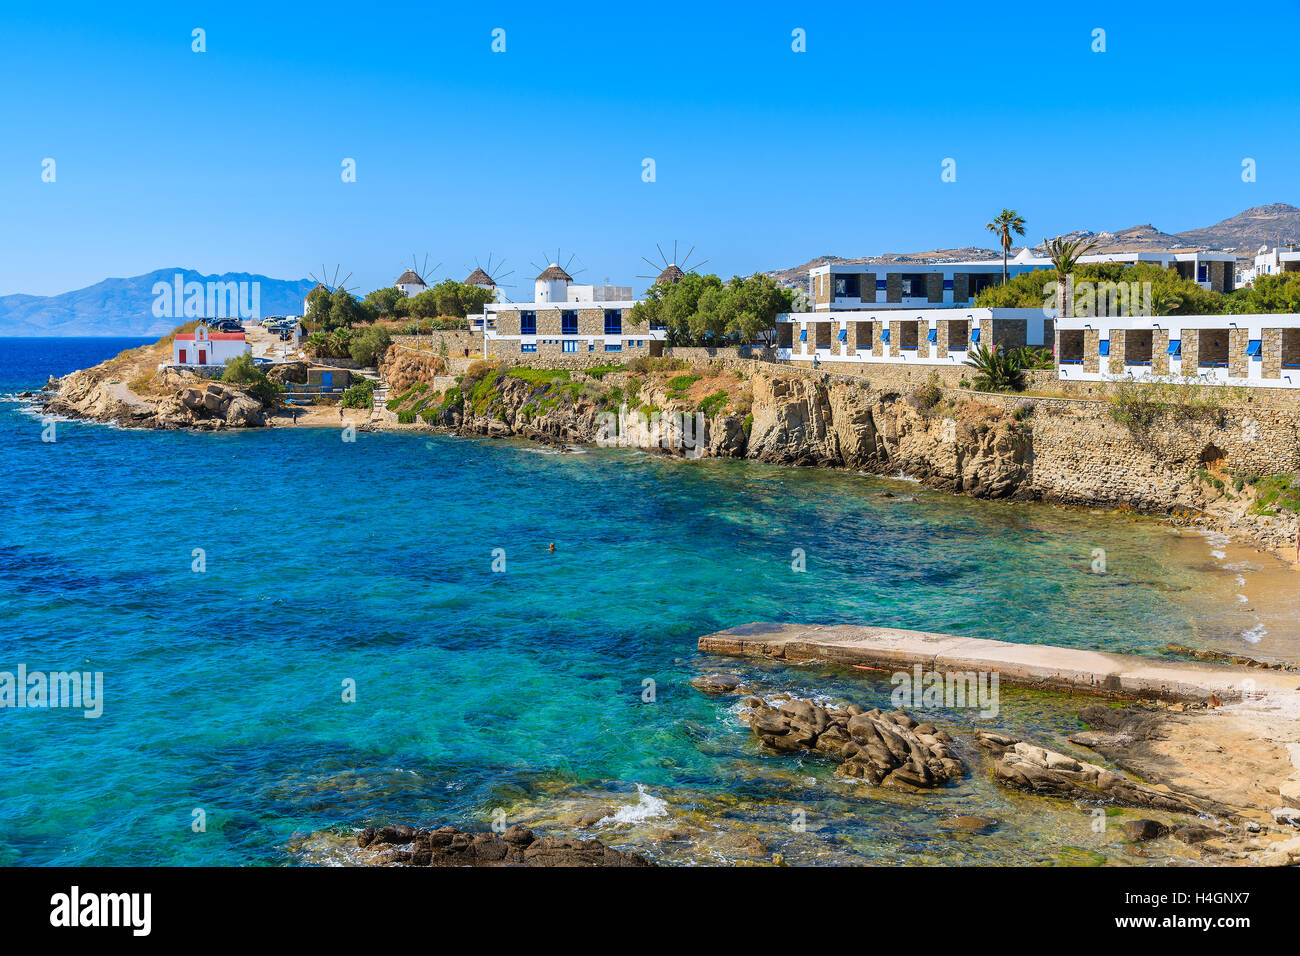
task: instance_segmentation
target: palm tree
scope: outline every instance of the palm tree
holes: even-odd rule
[[[985,225],[988,230],[998,235],[1003,254],[1003,285],[1008,281],[1007,258],[1013,242],[1013,234],[1025,236],[1025,220],[1013,210],[1004,208],[1000,214],[992,221]]]
[[[1183,303],[1183,296],[1178,292],[1171,289],[1165,289],[1155,294],[1154,301],[1150,303],[1152,314],[1156,316],[1167,316],[1176,314]]]
[[[1072,315],[1073,297],[1073,273],[1081,257],[1097,247],[1100,242],[1096,239],[1067,240],[1059,236],[1052,240],[1044,239],[1044,245],[1057,273],[1057,316],[1065,319]]]
[[[976,370],[973,383],[974,387],[981,391],[1002,392],[1021,391],[1025,386],[1024,368],[1019,350],[1002,350],[996,344],[990,347],[981,343],[969,356],[964,363]]]

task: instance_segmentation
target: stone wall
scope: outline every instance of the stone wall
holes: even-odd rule
[[[436,331],[419,335],[394,335],[391,340],[396,344],[420,348],[421,350],[430,349],[438,353],[445,344],[447,356],[463,356],[482,355],[483,347],[483,333],[464,330],[453,331]]]

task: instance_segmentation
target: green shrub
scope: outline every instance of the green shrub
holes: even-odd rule
[[[404,410],[397,413],[398,424],[412,424],[415,422],[416,414],[413,410]]]
[[[619,372],[625,369],[625,365],[615,364],[603,364],[585,370],[585,374],[599,381],[603,379],[604,375],[614,372]]]
[[[360,409],[373,407],[373,380],[362,378],[342,393],[342,407]]]
[[[936,407],[943,400],[943,393],[937,379],[937,374],[932,374],[926,385],[917,390],[913,397],[917,409],[923,413],[927,413]]]
[[[375,325],[368,328],[358,334],[354,335],[348,345],[348,354],[352,360],[364,366],[374,365],[393,343],[387,327]]]
[[[221,379],[225,383],[239,385],[251,396],[266,406],[273,406],[279,402],[282,394],[280,386],[270,380],[266,374],[254,361],[251,353],[245,353],[226,361]]]
[[[1281,473],[1263,478],[1254,483],[1257,495],[1256,502],[1252,510],[1258,515],[1276,516],[1280,510],[1296,513],[1300,513],[1300,482],[1295,474]]]
[[[687,389],[704,377],[700,374],[686,374],[677,376],[669,380],[667,385],[669,393],[671,397],[682,397]]]
[[[709,395],[698,404],[698,410],[708,417],[712,417],[722,410],[728,401],[728,393],[724,390],[719,390]]]
[[[456,386],[450,386],[443,395],[439,410],[442,411],[462,404],[463,398],[460,388]]]
[[[506,375],[534,384],[551,384],[557,382],[568,382],[570,378],[569,371],[561,369],[539,369],[523,366],[514,366],[506,370]]]

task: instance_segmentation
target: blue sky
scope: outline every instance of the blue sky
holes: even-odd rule
[[[986,4],[801,5],[797,4],[316,4],[272,9],[270,4],[112,5],[69,3],[8,10],[0,41],[0,292],[54,293],[170,265],[294,278],[339,263],[361,291],[390,284],[414,252],[456,279],[490,253],[506,259],[521,292],[544,256],[577,254],[578,280],[641,285],[656,242],[694,245],[720,275],[789,266],[820,254],[863,255],[991,242],[982,225],[1006,205],[1026,216],[1033,241],[1077,228],[1118,229],[1149,220],[1169,233],[1209,224],[1252,205],[1299,201],[1300,131],[1294,85],[1285,78],[1300,17],[1294,2],[1275,3],[1253,21],[1220,3],[993,6]],[[191,53],[191,30],[206,29],[207,53]],[[356,159],[357,182],[341,182],[342,159]],[[506,30],[506,53],[491,52],[492,29]],[[1257,182],[1241,182],[1245,157],[1257,160]],[[1093,29],[1106,29],[1106,53],[1091,52]],[[56,159],[56,182],[40,182],[45,157]],[[943,159],[956,159],[956,182],[941,182]],[[806,30],[807,53],[790,50],[795,28]],[[655,159],[656,182],[642,182],[642,159]]]

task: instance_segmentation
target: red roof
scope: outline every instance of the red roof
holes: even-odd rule
[[[208,340],[217,341],[241,341],[245,339],[245,333],[241,332],[237,333],[211,333],[207,336]],[[180,334],[175,336],[175,340],[180,341],[194,341],[194,333]]]

